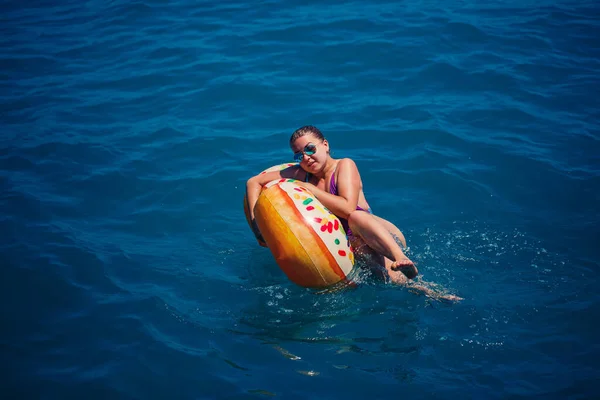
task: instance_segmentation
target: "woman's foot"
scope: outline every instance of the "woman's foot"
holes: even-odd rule
[[[408,279],[413,279],[418,275],[418,271],[414,263],[403,254],[402,256],[396,258],[396,261],[393,261],[390,267],[392,271],[399,271],[403,273]]]

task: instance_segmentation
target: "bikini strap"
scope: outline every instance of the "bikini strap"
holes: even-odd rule
[[[330,183],[329,192],[331,194],[337,195],[338,194],[336,181],[335,180],[335,172],[336,174],[338,164],[336,164],[336,165],[330,179]]]

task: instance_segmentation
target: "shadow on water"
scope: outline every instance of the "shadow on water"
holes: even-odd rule
[[[257,249],[249,255],[247,265],[248,276],[244,278],[246,286],[241,290],[251,294],[247,301],[236,313],[235,322],[229,332],[245,341],[253,342],[262,348],[263,357],[279,358],[276,362],[283,371],[290,367],[295,373],[312,377],[322,375],[357,373],[393,376],[392,380],[407,379],[415,375],[406,359],[419,350],[418,341],[418,309],[424,306],[421,300],[414,301],[414,295],[387,284],[367,270],[356,267],[351,274],[353,284],[341,283],[327,290],[301,288],[290,282],[276,264],[266,249]],[[294,361],[293,365],[281,364]],[[255,363],[259,360],[246,361]]]

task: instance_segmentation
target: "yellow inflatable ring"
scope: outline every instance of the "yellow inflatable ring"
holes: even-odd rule
[[[254,213],[257,225],[265,241],[264,245],[269,248],[279,266],[292,282],[304,287],[320,288],[327,287],[346,280],[354,265],[354,253],[347,239],[346,234],[338,218],[319,202],[311,192],[295,183],[294,179],[281,179],[270,182],[264,187],[254,208]],[[282,164],[268,169],[262,172],[284,169],[296,164]],[[247,202],[244,201],[246,216],[249,222]]]

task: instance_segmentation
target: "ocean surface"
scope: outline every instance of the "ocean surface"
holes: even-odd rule
[[[13,1],[0,3],[0,391],[3,399],[586,399],[599,398],[600,366],[600,6],[592,1],[257,1]],[[270,166],[292,160],[288,139],[294,130],[309,123],[318,126],[328,138],[334,157],[352,157],[360,169],[367,198],[376,214],[393,221],[404,233],[423,280],[464,298],[460,303],[441,302],[362,274],[355,289],[319,294],[292,284],[280,270],[268,249],[258,247],[243,215],[245,180]]]

